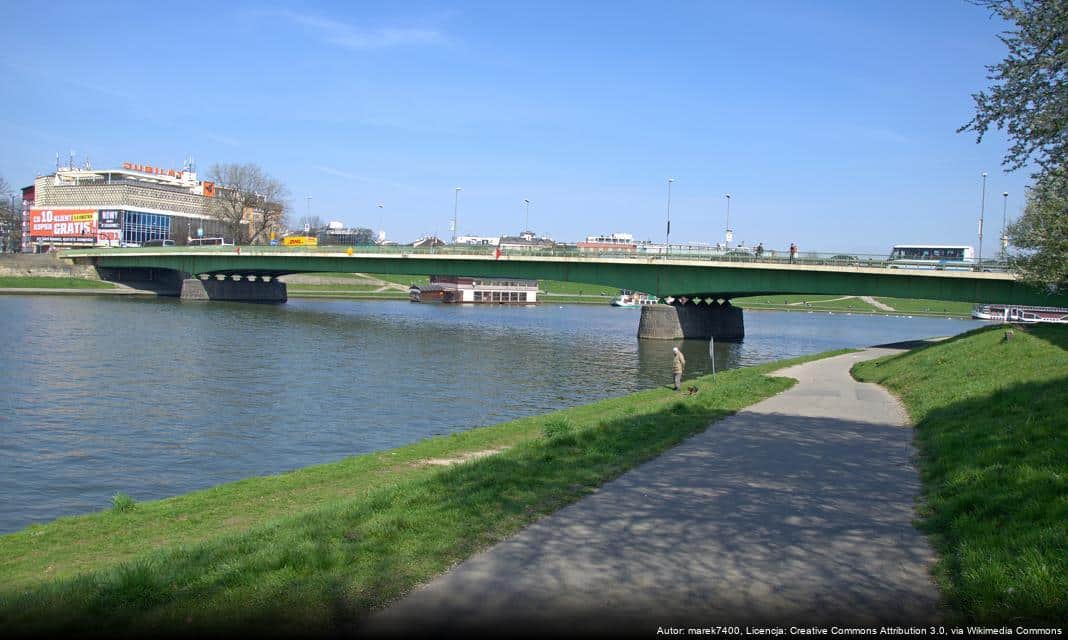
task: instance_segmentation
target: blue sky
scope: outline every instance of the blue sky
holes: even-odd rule
[[[980,172],[988,171],[985,254],[994,253],[1001,224],[1002,192],[1007,190],[1010,218],[1021,210],[1028,171],[1002,172],[1005,138],[997,131],[977,146],[972,135],[954,133],[973,113],[971,94],[987,85],[985,67],[1005,56],[996,34],[1005,27],[980,8],[959,0],[872,2],[460,2],[144,4],[4,2],[4,15],[18,17],[1,48],[0,175],[17,187],[54,168],[55,153],[89,155],[96,168],[119,166],[124,160],[177,168],[192,155],[202,173],[215,162],[255,162],[288,185],[295,220],[311,206],[311,214],[377,229],[402,242],[430,232],[448,237],[455,187],[460,185],[460,232],[489,235],[518,232],[523,226],[523,199],[530,198],[530,227],[563,241],[612,231],[663,240],[668,176],[672,178],[672,241],[721,241],[729,191],[735,241],[814,250],[885,253],[893,243],[976,243]]]

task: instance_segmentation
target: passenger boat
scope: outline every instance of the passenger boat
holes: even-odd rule
[[[658,303],[658,298],[644,293],[622,290],[619,295],[611,301],[611,306],[626,308],[640,308],[644,306],[654,305]]]
[[[1068,324],[1068,309],[1051,307],[995,304],[985,304],[974,307],[972,317],[976,319],[994,321],[1028,323],[1051,323]]]

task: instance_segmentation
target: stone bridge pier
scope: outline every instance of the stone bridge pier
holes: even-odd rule
[[[278,280],[276,276],[262,275],[201,275],[197,277],[183,279],[180,296],[181,300],[207,300],[276,303],[284,303],[288,300],[286,284]]]
[[[744,337],[743,309],[731,305],[729,300],[705,302],[699,300],[676,300],[671,304],[656,304],[642,307],[638,331],[638,339],[693,339],[740,342]]]

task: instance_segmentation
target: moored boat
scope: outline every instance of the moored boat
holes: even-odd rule
[[[654,305],[658,303],[658,298],[641,292],[634,292],[626,290],[622,290],[619,295],[610,302],[612,306],[624,308],[639,308],[646,306]]]
[[[1063,308],[1019,305],[991,304],[975,305],[972,314],[973,318],[983,320],[994,321],[1028,323],[1049,323],[1068,324],[1068,309]]]

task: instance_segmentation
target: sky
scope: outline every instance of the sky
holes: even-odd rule
[[[1029,171],[1003,172],[1006,137],[995,130],[978,145],[973,134],[955,132],[975,114],[971,95],[988,85],[986,66],[1002,60],[1006,50],[996,35],[1007,27],[983,9],[962,0],[723,2],[252,2],[202,3],[51,2],[47,4],[1,0],[4,15],[16,18],[0,49],[0,175],[16,188],[54,170],[56,154],[107,169],[131,162],[178,168],[191,156],[202,176],[213,163],[255,163],[287,186],[293,222],[306,214],[380,230],[401,243],[429,233],[448,239],[458,186],[459,233],[478,235],[517,234],[523,227],[527,198],[531,230],[565,242],[614,231],[663,242],[670,185],[671,242],[710,242],[724,239],[728,194],[735,243],[816,251],[885,254],[894,243],[977,244],[982,172],[987,171],[984,254],[996,253],[1005,202],[1010,220],[1021,213]]]

